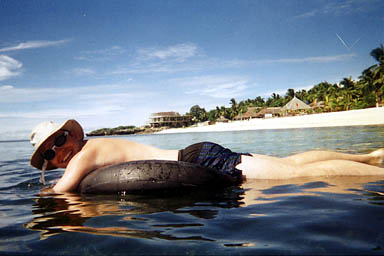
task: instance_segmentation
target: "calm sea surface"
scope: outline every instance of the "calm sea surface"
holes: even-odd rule
[[[240,186],[214,191],[199,191],[192,193],[170,196],[88,196],[77,194],[39,194],[43,187],[39,182],[40,172],[29,166],[29,158],[33,150],[28,141],[0,141],[0,255],[142,255],[202,255],[309,254],[346,254],[351,255],[384,254],[384,177],[348,177],[328,179],[324,178],[300,179],[281,181],[249,181]],[[250,131],[210,133],[194,133],[163,135],[123,136],[123,138],[164,148],[178,149],[199,141],[214,141],[239,152],[250,152],[280,156],[316,149],[326,149],[354,153],[365,153],[384,146],[384,126]],[[62,170],[47,171],[46,179],[51,185],[61,176]]]

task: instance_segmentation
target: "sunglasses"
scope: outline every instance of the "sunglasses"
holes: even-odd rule
[[[55,148],[63,146],[66,142],[67,138],[67,136],[69,133],[70,132],[66,131],[64,133],[59,136],[55,138],[54,144],[51,149],[47,149],[44,153],[43,155],[44,159],[49,161],[55,158],[56,154],[55,152]]]

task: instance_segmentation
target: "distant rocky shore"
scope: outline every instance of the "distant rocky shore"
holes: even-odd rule
[[[148,134],[162,131],[164,128],[141,127],[130,126],[118,126],[120,127],[112,128],[104,128],[92,131],[88,133],[85,135],[89,137],[94,136],[106,136],[121,135],[142,134]]]

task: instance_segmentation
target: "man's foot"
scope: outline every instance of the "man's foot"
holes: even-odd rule
[[[371,159],[369,162],[369,164],[384,167],[383,165],[384,163],[384,148],[373,151],[373,152],[370,153]]]

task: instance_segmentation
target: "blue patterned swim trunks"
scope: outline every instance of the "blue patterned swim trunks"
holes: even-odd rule
[[[241,155],[251,155],[248,153],[239,153],[233,152],[229,149],[223,147],[217,144],[209,142],[201,142],[187,147],[184,149],[179,151],[178,160],[181,161],[199,164],[199,165],[211,168],[218,170],[223,173],[231,176],[235,178],[237,182],[242,182],[242,171],[235,168],[241,161]]]

